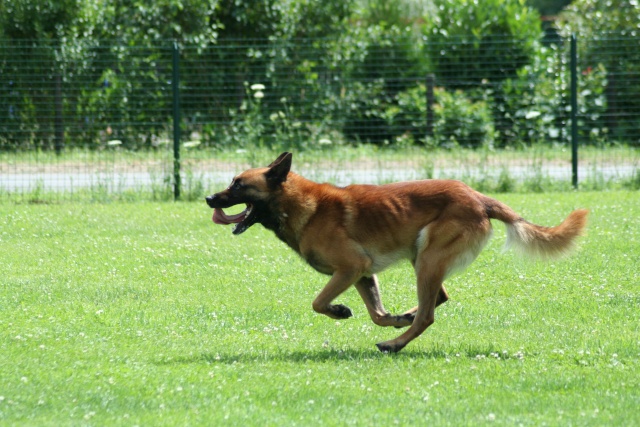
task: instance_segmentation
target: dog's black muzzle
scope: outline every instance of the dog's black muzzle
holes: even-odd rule
[[[215,208],[220,206],[218,206],[220,197],[216,194],[210,196],[209,196],[208,195],[205,199],[207,204],[210,208]]]
[[[236,198],[233,194],[229,194],[226,192],[220,192],[207,197],[205,199],[207,203],[210,208],[227,208],[244,202]]]

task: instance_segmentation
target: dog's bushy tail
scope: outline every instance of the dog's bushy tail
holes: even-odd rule
[[[488,198],[485,202],[489,218],[497,219],[505,223],[507,228],[507,236],[506,249],[511,248],[524,255],[541,259],[556,258],[567,254],[574,248],[577,238],[583,233],[587,220],[588,210],[582,209],[574,210],[560,225],[553,227],[540,226],[529,222],[518,215],[506,205],[494,199]]]

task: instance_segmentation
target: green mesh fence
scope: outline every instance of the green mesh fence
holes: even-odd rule
[[[282,150],[294,151],[294,169],[314,179],[344,184],[355,182],[379,183],[407,179],[436,178],[463,179],[483,191],[540,191],[572,188],[572,143],[578,148],[577,181],[581,188],[640,187],[639,163],[640,123],[640,37],[634,35],[609,35],[587,40],[578,38],[573,60],[569,40],[558,40],[552,45],[504,38],[410,39],[401,34],[377,43],[346,40],[294,40],[288,41],[222,40],[208,47],[177,45],[170,41],[142,48],[96,42],[70,46],[31,42],[0,41],[0,192],[11,197],[72,199],[87,194],[94,198],[114,195],[168,199],[179,193],[184,199],[195,198],[228,183],[234,174],[247,167],[265,165]]]

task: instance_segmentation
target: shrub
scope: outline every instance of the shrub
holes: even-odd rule
[[[395,104],[388,108],[384,114],[391,133],[397,138],[411,136],[413,140],[422,142],[428,145],[450,148],[456,146],[472,147],[476,148],[482,146],[491,147],[494,143],[495,132],[489,105],[483,101],[472,101],[461,89],[451,92],[441,88],[436,88],[434,92],[435,105],[433,105],[434,119],[431,135],[427,135],[426,111],[427,109],[426,88],[425,84],[421,84],[397,95]]]
[[[381,24],[367,28],[354,30],[349,37],[358,41],[361,49],[358,56],[352,56],[354,63],[351,69],[347,69],[343,76],[348,85],[345,89],[346,122],[343,129],[346,136],[352,140],[377,143],[388,143],[394,135],[393,130],[387,128],[386,110],[396,103],[396,96],[421,79],[427,73],[426,60],[421,57],[421,50],[416,40],[416,34],[408,27],[388,26]],[[341,48],[346,50],[350,40],[344,40]],[[378,64],[384,64],[383,68]]]
[[[495,108],[494,113],[500,123],[501,139],[502,144],[512,146],[528,145],[544,141],[567,141],[569,130],[568,124],[569,116],[569,95],[568,91],[569,79],[568,68],[563,66],[562,57],[563,53],[558,46],[554,45],[547,48],[541,48],[534,59],[534,63],[519,70],[516,77],[507,79],[501,84],[502,103],[501,108]]]
[[[492,146],[494,142],[494,128],[490,109],[486,102],[482,101],[473,102],[461,91],[449,92],[442,89],[435,90],[436,103],[434,107],[435,119],[432,138],[435,145],[447,147],[458,145],[468,147]]]
[[[637,1],[623,0],[602,1],[598,0],[575,0],[562,14],[558,23],[561,34],[567,36],[572,33],[578,34],[578,45],[580,60],[584,65],[581,70],[583,79],[602,78],[607,87],[603,94],[606,99],[606,107],[605,118],[600,120],[598,124],[589,130],[600,140],[609,141],[620,141],[640,145],[640,137],[637,132],[640,122],[640,58],[638,27],[640,29],[640,5]]]

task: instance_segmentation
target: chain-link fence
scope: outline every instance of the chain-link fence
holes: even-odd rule
[[[302,40],[269,42],[225,40],[209,47],[179,46],[171,41],[141,48],[95,42],[70,46],[25,42],[0,42],[0,190],[6,195],[69,198],[82,194],[97,196],[113,194],[169,199],[179,194],[188,199],[227,183],[240,169],[266,164],[281,150],[295,151],[294,169],[316,179],[340,184],[440,177],[462,179],[486,191],[564,189],[577,183],[588,188],[627,185],[638,188],[640,159],[640,35],[610,36],[586,40],[556,40],[552,43],[523,42],[505,38],[414,41],[399,34],[397,38],[373,43],[345,40]]]

